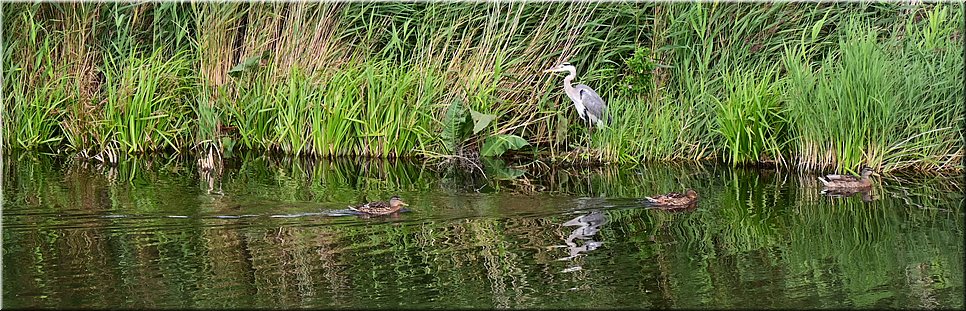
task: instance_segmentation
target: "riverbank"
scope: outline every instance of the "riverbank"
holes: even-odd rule
[[[507,153],[562,155],[587,145],[596,160],[623,163],[655,161],[722,161],[738,165],[765,163],[808,170],[852,171],[865,164],[884,172],[911,169],[930,172],[963,171],[963,4],[826,3],[738,4],[634,3],[565,4],[561,3],[467,3],[189,4],[167,3],[128,5],[92,2],[88,4],[3,4],[4,91],[3,148],[82,154],[103,160],[139,153],[261,150],[295,155],[395,157],[498,156]],[[560,87],[563,78],[540,73],[566,59],[578,68],[578,81],[594,88],[609,104],[613,122],[589,136]]]

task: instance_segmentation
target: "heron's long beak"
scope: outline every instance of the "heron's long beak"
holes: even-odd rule
[[[404,202],[400,202],[400,205],[403,206],[408,206],[410,205]]]
[[[553,69],[546,69],[548,70],[544,70],[543,73],[548,73],[553,72]]]

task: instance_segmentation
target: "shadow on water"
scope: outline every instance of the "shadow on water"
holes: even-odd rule
[[[636,168],[555,169],[539,163],[511,166],[495,162],[486,162],[483,174],[416,162],[396,161],[316,161],[294,158],[272,158],[249,154],[229,159],[216,174],[203,172],[188,158],[147,158],[120,162],[116,168],[23,154],[6,156],[3,165],[3,301],[5,307],[104,307],[111,306],[219,308],[300,307],[389,308],[400,307],[676,307],[785,307],[818,308],[857,307],[963,308],[963,201],[961,177],[891,177],[879,180],[869,194],[823,194],[815,176],[771,170],[735,169],[711,166],[652,165]],[[385,199],[398,194],[408,202],[413,212],[375,218],[335,217],[330,213],[360,202]],[[702,198],[694,209],[675,212],[643,208],[640,198],[690,188],[697,190]]]

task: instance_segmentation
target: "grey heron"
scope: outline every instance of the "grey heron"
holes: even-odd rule
[[[570,72],[564,79],[563,84],[564,90],[568,97],[572,100],[580,118],[592,126],[602,127],[604,121],[603,117],[607,110],[607,105],[604,101],[593,89],[586,85],[582,84],[572,85],[573,80],[576,78],[576,68],[568,62],[564,62],[556,67],[542,71],[545,73],[554,72]],[[607,120],[610,121],[609,114]]]

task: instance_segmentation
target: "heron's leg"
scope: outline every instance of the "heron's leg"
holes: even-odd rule
[[[587,135],[586,134],[586,127],[584,135],[582,135],[580,145],[580,147],[586,148]],[[584,118],[581,117],[581,123],[586,126],[586,122]],[[580,150],[579,156],[580,154],[582,157],[583,150]]]
[[[589,116],[586,119],[587,128],[586,143],[586,152],[588,156],[588,160],[589,159],[592,142],[592,137],[594,129],[594,128]]]

